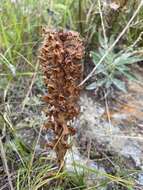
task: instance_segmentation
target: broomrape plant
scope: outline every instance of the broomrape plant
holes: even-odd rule
[[[48,116],[48,120],[44,127],[48,130],[53,131],[53,137],[52,142],[48,143],[48,147],[50,147],[54,149],[56,153],[57,157],[57,161],[60,169],[62,168],[64,163],[64,157],[68,148],[70,148],[68,141],[68,136],[75,134],[75,129],[68,124],[72,119],[78,115],[79,111],[79,107],[77,103],[80,93],[80,88],[78,85],[81,79],[82,74],[82,70],[81,59],[82,59],[84,50],[83,45],[78,33],[70,31],[68,32],[63,31],[55,32],[51,32],[45,31],[45,38],[42,46],[40,52],[40,61],[45,77],[45,83],[48,89],[48,95],[44,96],[44,101],[48,103],[48,109],[45,114]]]
[[[108,90],[113,86],[120,90],[124,92],[126,92],[126,86],[124,80],[123,82],[123,77],[127,78],[129,80],[134,80],[136,79],[134,75],[131,72],[129,65],[133,65],[132,64],[143,60],[143,57],[139,56],[140,55],[135,55],[133,51],[127,50],[123,50],[116,52],[114,48],[112,51],[110,51],[106,58],[100,65],[98,65],[96,70],[95,73],[96,78],[95,81],[90,84],[86,87],[88,89],[86,90],[91,90],[98,89],[102,87]],[[104,40],[99,33],[99,47],[97,52],[91,52],[91,56],[94,64],[96,65],[100,60],[102,57],[106,52],[109,47],[110,47],[114,40],[114,39],[113,35],[109,40]]]

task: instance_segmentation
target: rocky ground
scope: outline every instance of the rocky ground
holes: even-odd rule
[[[85,93],[82,96],[80,101],[81,109],[81,114],[76,124],[79,129],[77,145],[80,154],[87,158],[87,162],[92,160],[92,167],[98,168],[108,173],[113,174],[117,173],[122,170],[126,171],[129,170],[143,170],[143,84],[142,69],[137,68],[136,75],[140,77],[140,82],[135,82],[131,81],[128,85],[128,92],[123,94],[124,93],[119,93],[114,96],[112,100],[107,98],[103,101],[99,102],[92,95],[91,97]],[[140,172],[136,179],[137,189],[143,188],[143,172]],[[92,183],[96,183],[94,179]]]

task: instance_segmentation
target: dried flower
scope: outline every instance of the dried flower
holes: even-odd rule
[[[62,167],[64,162],[64,157],[69,146],[67,142],[69,135],[73,135],[75,132],[74,128],[66,124],[79,114],[79,107],[77,102],[79,98],[81,87],[78,87],[79,82],[81,81],[82,75],[82,68],[81,61],[83,57],[84,51],[83,44],[77,32],[69,31],[64,32],[64,31],[55,32],[51,32],[45,32],[45,38],[42,46],[40,50],[40,54],[39,58],[45,77],[45,83],[47,87],[48,91],[48,95],[44,96],[44,101],[48,103],[48,110],[45,114],[48,116],[48,120],[45,126],[48,129],[53,130],[55,137],[53,141],[48,145],[55,150],[57,157],[59,166]]]

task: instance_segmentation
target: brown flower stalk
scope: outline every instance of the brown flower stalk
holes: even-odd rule
[[[82,72],[82,68],[81,61],[83,57],[84,51],[83,44],[77,32],[69,31],[67,32],[61,31],[58,32],[45,32],[45,38],[42,46],[40,50],[40,63],[42,67],[45,77],[45,83],[47,87],[48,91],[48,95],[44,96],[44,101],[48,103],[48,111],[46,111],[46,115],[48,116],[48,120],[44,127],[48,129],[53,131],[55,136],[51,143],[47,144],[56,151],[57,158],[59,167],[62,167],[64,162],[64,157],[69,146],[67,141],[69,136],[74,134],[75,132],[74,128],[66,124],[79,114],[79,107],[77,102],[79,98],[80,92],[80,87],[77,86],[81,80]]]

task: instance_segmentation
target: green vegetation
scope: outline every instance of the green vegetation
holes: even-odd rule
[[[137,80],[132,72],[132,68],[143,59],[143,42],[142,38],[143,34],[143,2],[140,0],[130,0],[125,1],[118,6],[115,4],[105,4],[105,0],[39,0],[1,0],[0,7],[0,136],[0,189],[7,189],[10,185],[12,190],[42,190],[46,189],[57,190],[78,190],[83,189],[88,190],[105,190],[112,183],[114,189],[134,190],[138,187],[133,175],[139,173],[139,170],[134,170],[120,169],[114,174],[108,174],[76,163],[73,167],[73,172],[64,171],[58,173],[52,156],[43,151],[45,147],[42,142],[43,149],[37,148],[44,134],[43,135],[40,127],[45,119],[41,112],[43,104],[40,97],[45,93],[45,88],[42,82],[42,77],[37,60],[38,53],[38,49],[42,40],[42,27],[57,29],[67,29],[78,31],[84,40],[85,45],[84,72],[88,83],[85,87],[89,90],[105,89],[110,92],[110,88],[127,92],[126,86],[129,80]],[[34,131],[34,138],[29,146],[23,136],[24,132],[20,136],[20,131],[24,129],[31,135],[31,131]],[[91,175],[96,176],[97,182],[97,186],[87,185],[86,177]],[[82,169],[83,173],[78,171]]]
[[[117,52],[114,50],[110,51],[107,56],[102,63],[98,65],[99,62],[105,54],[109,47],[113,44],[114,40],[113,35],[109,40],[109,42],[105,42],[103,38],[99,35],[99,41],[100,47],[98,48],[98,52],[91,52],[91,56],[94,63],[97,68],[94,75],[97,77],[96,81],[87,86],[86,90],[92,90],[97,89],[101,87],[106,89],[108,92],[113,84],[118,89],[124,92],[126,92],[126,88],[125,83],[123,80],[123,77],[125,77],[129,80],[136,80],[135,76],[131,73],[129,65],[139,62],[143,60],[143,57],[138,55],[135,55],[134,52],[127,49],[125,50],[121,50]]]

